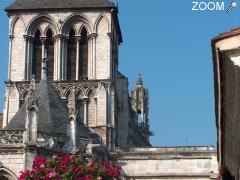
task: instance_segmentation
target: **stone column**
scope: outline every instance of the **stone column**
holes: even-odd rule
[[[96,72],[96,43],[97,33],[92,33],[92,37],[91,35],[92,39],[92,71],[93,69],[92,75],[93,79],[96,79],[96,75],[97,77]]]
[[[31,63],[32,47],[31,49],[32,45],[32,37],[27,35],[24,35],[25,47],[25,80],[30,81],[31,79]]]
[[[9,55],[8,70],[8,80],[12,79],[11,78],[11,69],[12,63],[11,65],[12,55],[12,41],[14,37],[13,35],[9,35]]]
[[[76,80],[79,80],[79,56],[80,44],[81,36],[75,36],[76,46]]]
[[[66,36],[64,40],[64,53],[65,53],[63,58],[64,60],[64,64],[63,62],[64,68],[64,73],[63,80],[66,80],[67,78],[67,65],[68,55],[67,57],[68,50],[67,52],[68,46],[68,37]]]
[[[55,60],[56,66],[53,66],[57,68],[53,68],[56,70],[56,79],[58,80],[62,79],[61,69],[61,65],[62,61],[61,63],[62,58],[61,53],[61,44],[62,36],[63,35],[59,34],[55,36],[55,39],[56,43],[55,41],[56,46],[55,51],[56,49],[56,56]]]
[[[84,97],[83,99],[84,107],[84,125],[87,125],[88,121],[87,119],[88,117],[88,101],[89,101],[88,97]]]
[[[97,109],[98,111],[97,104],[97,97],[94,97],[95,107],[95,122],[94,122],[96,126],[98,122],[97,117]]]
[[[32,58],[33,54],[33,37],[29,36],[28,51],[28,58],[27,56],[28,60],[28,75],[27,80],[30,81],[33,74],[32,73],[32,62],[33,56]]]
[[[67,61],[67,57],[65,56],[67,53],[67,41],[68,37],[66,36],[62,36],[61,40],[60,38],[61,49],[60,52],[61,50],[60,63],[61,61],[60,65],[61,71],[60,69],[61,78],[59,79],[64,80],[66,79],[66,71]]]
[[[88,75],[89,79],[93,79],[93,65],[92,58],[93,60],[92,55],[92,35],[88,35]]]
[[[45,58],[46,55],[47,57],[46,46],[45,48],[46,37],[40,37],[42,48],[42,60]],[[42,61],[41,72],[41,79],[45,78],[42,76],[44,75],[43,71],[44,69],[42,67],[44,67],[43,62],[44,61]]]
[[[28,80],[28,76],[29,72],[28,69],[29,71],[28,56],[28,35],[23,35],[24,39],[24,51],[25,63],[24,72],[24,76],[23,80]]]
[[[58,36],[54,36],[53,38],[54,42],[54,74],[53,79],[55,80],[59,80],[58,73],[57,62],[58,64],[57,59],[58,61],[57,56],[58,52],[57,45],[57,38],[56,37]]]
[[[109,52],[109,68],[108,66],[109,70],[109,78],[110,80],[113,76],[112,75],[113,70],[112,67],[112,58],[113,60],[112,55],[113,57],[112,52],[112,33],[108,32],[110,33],[107,33],[109,38],[109,49],[110,47]]]
[[[111,110],[112,112],[111,108],[112,110],[111,103],[111,84],[108,84],[107,87],[107,93],[106,91],[107,99],[107,125],[112,126],[113,125],[111,115]]]

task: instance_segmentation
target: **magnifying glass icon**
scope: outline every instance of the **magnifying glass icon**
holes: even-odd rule
[[[236,1],[232,1],[230,6],[227,11],[228,14],[232,9],[233,9],[237,7],[238,5]]]

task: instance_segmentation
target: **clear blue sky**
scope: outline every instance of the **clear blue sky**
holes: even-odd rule
[[[150,94],[150,116],[151,128],[155,135],[151,140],[152,144],[156,146],[195,145],[201,145],[216,144],[216,132],[214,112],[214,100],[213,75],[210,40],[215,36],[220,33],[240,26],[240,7],[228,14],[224,11],[192,11],[192,1],[188,0],[174,0],[170,1],[154,0],[118,0],[119,6],[119,16],[124,42],[121,46],[120,51],[120,71],[129,78],[130,88],[134,87],[137,72],[141,72],[143,77],[144,83],[149,90]],[[1,24],[0,33],[1,64],[0,69],[0,112],[3,108],[3,101],[4,85],[3,81],[7,79],[8,41],[8,20],[3,9],[13,0],[0,0],[0,20]],[[226,9],[231,0],[223,0]]]

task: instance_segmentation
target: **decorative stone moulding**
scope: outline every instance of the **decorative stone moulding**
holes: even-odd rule
[[[24,140],[24,131],[22,130],[1,130],[0,133],[0,146],[1,144],[14,145],[19,145],[23,144]]]

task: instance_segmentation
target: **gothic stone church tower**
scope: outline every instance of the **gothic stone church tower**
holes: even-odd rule
[[[0,176],[10,179],[14,179],[21,169],[30,168],[34,155],[49,156],[55,153],[64,152],[73,152],[82,147],[87,148],[91,154],[98,151],[114,152],[117,147],[150,147],[149,139],[150,135],[148,113],[148,91],[143,85],[140,74],[137,79],[136,88],[129,97],[128,88],[128,79],[118,71],[118,53],[119,45],[123,42],[118,17],[118,9],[115,4],[106,0],[60,0],[56,1],[50,0],[18,0],[5,9],[9,18],[9,52],[8,79],[6,83],[6,88],[4,102],[3,129],[0,133]]]

